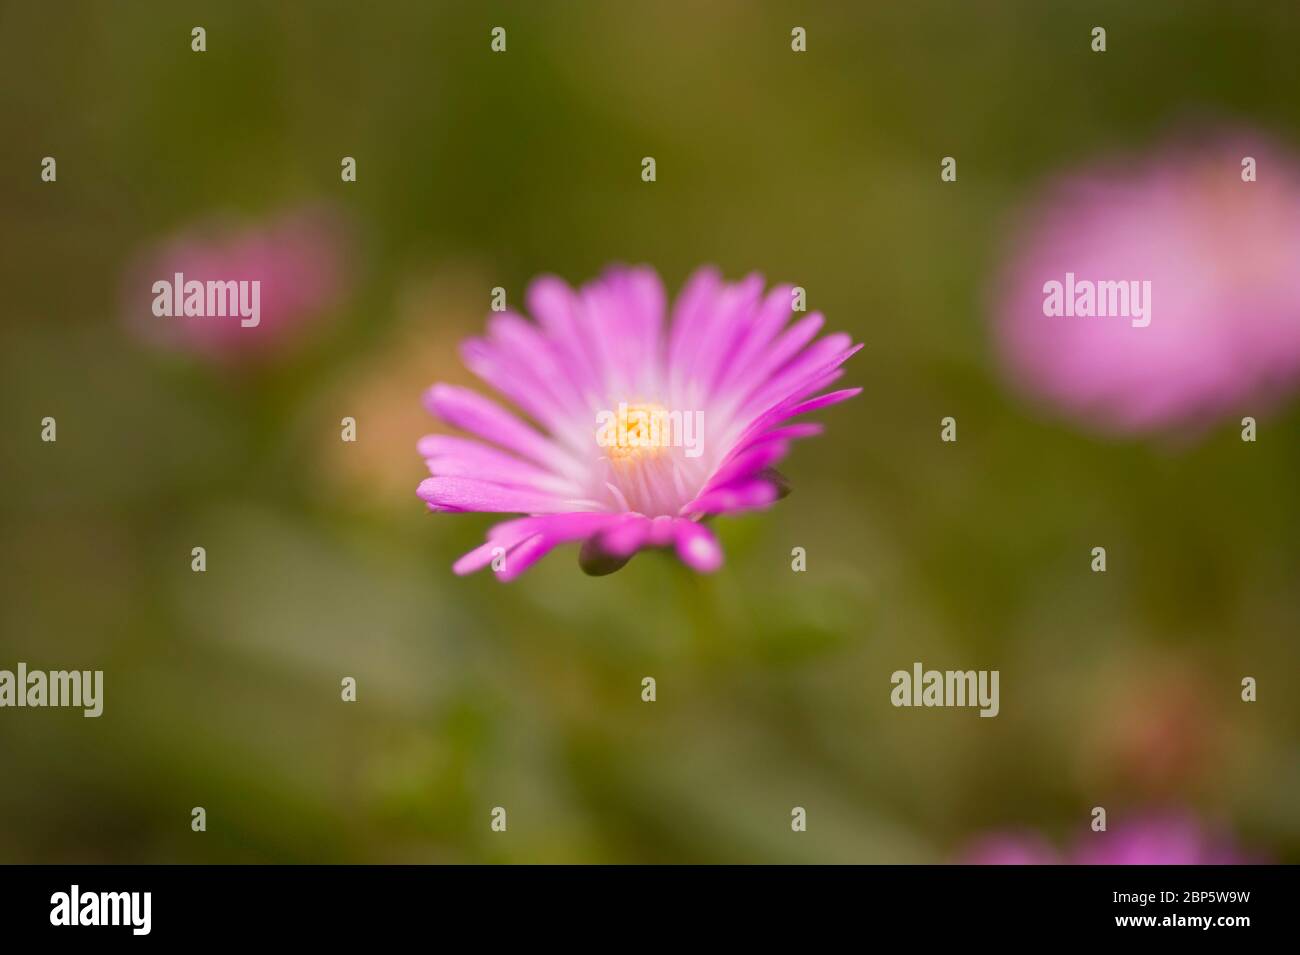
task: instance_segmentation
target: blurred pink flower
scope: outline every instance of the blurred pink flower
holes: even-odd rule
[[[962,864],[979,865],[1035,865],[1058,864],[1061,860],[1053,847],[1039,835],[1032,833],[998,833],[979,838],[964,851],[957,861]]]
[[[500,580],[512,580],[561,542],[583,541],[580,565],[589,573],[609,573],[646,547],[674,547],[681,560],[697,571],[710,572],[722,563],[721,549],[704,518],[769,505],[781,495],[784,480],[772,470],[796,438],[819,433],[819,425],[789,420],[851,397],[861,389],[824,392],[842,373],[839,366],[860,348],[841,332],[815,340],[824,320],[814,313],[791,323],[792,287],[778,286],[766,294],[758,274],[729,285],[711,268],[694,273],[669,313],[664,287],[653,269],[616,267],[577,291],[555,277],[538,277],[528,290],[527,302],[537,324],[508,311],[490,319],[487,338],[466,341],[462,353],[468,367],[542,425],[542,431],[472,390],[437,383],[425,394],[426,407],[440,419],[475,436],[428,435],[417,446],[432,474],[417,490],[431,510],[528,514],[493,526],[485,543],[456,562],[454,571],[462,575],[493,564]]]
[[[988,865],[1064,864],[1093,865],[1187,865],[1250,864],[1260,860],[1240,850],[1226,834],[1206,826],[1185,812],[1148,813],[1101,832],[1090,831],[1079,837],[1071,851],[1063,855],[1058,853],[1039,835],[1032,833],[996,833],[980,837],[959,854],[957,861],[963,864]]]
[[[1153,815],[1097,833],[1089,832],[1078,840],[1072,861],[1083,865],[1190,865],[1245,864],[1251,861],[1226,835],[1201,824],[1187,814]]]
[[[1180,428],[1197,430],[1230,413],[1255,414],[1296,387],[1300,367],[1300,161],[1257,136],[1222,134],[1172,143],[1150,155],[1131,157],[1081,170],[1053,182],[1016,232],[994,308],[997,337],[1010,377],[1023,390],[1103,432],[1128,433]],[[1045,314],[1046,282],[1067,283],[1067,272],[1078,282],[1093,282],[1151,283],[1143,317]],[[1243,158],[1254,158],[1258,181],[1243,181]],[[1109,304],[1123,303],[1121,288]]]
[[[191,352],[213,360],[235,364],[265,361],[302,336],[308,325],[335,306],[350,285],[342,220],[335,212],[317,205],[290,211],[261,222],[237,226],[225,220],[202,221],[142,252],[128,270],[125,297],[128,322],[144,339],[159,346]],[[259,313],[257,325],[245,328],[238,316],[155,315],[154,282],[171,282],[179,272],[186,282],[259,282]]]

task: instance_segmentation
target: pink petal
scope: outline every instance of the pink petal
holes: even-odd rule
[[[486,542],[460,558],[452,568],[458,574],[466,574],[487,567],[497,555],[497,548],[504,549],[504,568],[497,576],[504,581],[515,578],[558,544],[587,538],[613,523],[623,519],[624,515],[605,513],[567,513],[514,519],[496,524],[489,530]]]
[[[459,575],[464,575],[482,569],[491,563],[498,549],[502,549],[502,556],[518,544],[532,536],[536,532],[522,521],[510,521],[496,525],[489,533],[489,539],[483,544],[464,555],[453,565],[453,572]]]
[[[732,483],[713,488],[682,507],[681,514],[685,515],[706,514],[713,514],[766,507],[778,498],[778,490],[771,482],[760,478],[745,478]]]
[[[721,566],[723,558],[721,549],[711,530],[699,523],[684,519],[679,519],[673,523],[677,553],[681,560],[694,570],[704,573],[713,572]]]
[[[608,525],[621,519],[623,515],[602,513],[598,514],[568,514],[530,518],[520,522],[520,530],[530,530],[534,533],[506,555],[504,569],[496,576],[504,582],[515,579],[558,545],[587,538],[595,534]]]
[[[774,464],[785,456],[789,448],[788,442],[778,440],[773,440],[754,445],[748,450],[731,458],[711,476],[704,489],[705,493],[744,477],[754,474]]]
[[[785,330],[777,341],[752,360],[737,377],[731,388],[738,402],[749,397],[772,378],[773,374],[808,345],[822,328],[825,318],[819,313],[813,313],[803,318]]]
[[[557,446],[495,403],[470,390],[445,384],[436,384],[426,393],[425,402],[430,411],[447,422],[541,464],[557,469],[572,468],[573,462]]]
[[[537,278],[530,284],[525,297],[530,313],[536,318],[558,354],[569,368],[574,381],[587,390],[594,390],[604,377],[595,363],[594,354],[588,346],[586,334],[579,321],[579,302],[573,290],[564,282],[554,276],[545,275]]]
[[[569,353],[534,324],[508,312],[490,319],[489,328],[494,343],[509,354],[516,364],[527,365],[531,370],[531,380],[539,387],[550,393],[556,404],[570,416],[587,415],[590,406],[591,384],[585,367],[573,361]]]
[[[702,338],[710,313],[716,309],[718,297],[725,286],[718,271],[710,267],[703,267],[695,272],[687,281],[673,308],[669,335],[668,358],[669,386],[676,393],[685,387],[692,356]]]
[[[538,514],[571,512],[577,510],[593,510],[599,506],[596,502],[570,500],[526,490],[463,477],[430,477],[421,482],[417,490],[418,496],[437,509],[447,509]]]
[[[579,294],[579,318],[605,372],[602,381],[606,393],[633,396],[653,393],[660,385],[658,371],[662,362],[661,333],[665,308],[665,294],[658,277],[651,269],[615,267],[610,269],[598,280],[583,287]]]
[[[802,422],[775,428],[750,437],[735,446],[722,461],[724,465],[744,452],[758,445],[773,441],[788,441],[804,437],[822,434],[825,430],[822,424],[814,422]]]
[[[743,331],[747,319],[756,309],[763,290],[762,276],[751,274],[739,283],[725,287],[714,308],[707,316],[707,322],[690,356],[689,375],[696,383],[701,397],[710,395],[717,380],[722,374],[735,350],[738,334]]]
[[[861,386],[828,393],[802,401],[786,401],[780,402],[757,417],[746,429],[740,440],[745,441],[778,423],[849,399],[862,392]]]
[[[456,476],[473,477],[494,483],[531,488],[540,491],[569,497],[578,496],[579,488],[573,481],[560,477],[498,449],[473,440],[454,436],[437,434],[424,436],[417,444],[417,450],[425,457],[432,476]]]
[[[812,345],[779,372],[746,402],[746,408],[764,408],[772,402],[791,395],[805,392],[800,390],[810,386],[835,369],[863,347],[860,343],[854,346],[846,334],[829,335]]]
[[[614,557],[626,557],[634,553],[647,544],[652,530],[652,520],[636,513],[611,526],[599,535],[599,545],[604,552]]]
[[[717,383],[717,391],[725,392],[740,388],[739,382],[747,378],[747,372],[786,325],[792,314],[792,285],[781,285],[773,288],[758,308],[726,370]]]
[[[568,418],[568,414],[551,393],[546,383],[537,377],[536,371],[539,364],[545,362],[546,349],[538,349],[525,361],[510,348],[481,338],[472,338],[461,345],[461,356],[466,367],[531,416],[553,431]]]

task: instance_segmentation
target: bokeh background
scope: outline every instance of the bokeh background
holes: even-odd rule
[[[0,667],[104,669],[105,715],[92,721],[74,710],[0,710],[0,862],[942,862],[985,833],[1018,828],[1067,844],[1102,804],[1114,821],[1142,812],[1187,811],[1268,859],[1300,859],[1300,502],[1300,409],[1293,400],[1260,417],[1260,441],[1244,445],[1231,419],[1188,441],[1102,438],[1071,427],[1007,386],[988,328],[988,297],[1012,217],[1046,176],[1111,149],[1139,149],[1188,121],[1242,122],[1296,149],[1300,8],[1288,3],[569,3],[0,3],[0,273],[3,277]],[[545,270],[582,282],[612,260],[652,263],[674,291],[699,263],[806,286],[811,307],[866,344],[844,378],[865,394],[818,416],[829,428],[785,462],[795,493],[766,513],[718,522],[728,563],[709,578],[647,553],[610,578],[583,577],[568,547],[513,584],[451,575],[450,562],[480,541],[489,517],[429,515],[417,497],[423,389],[437,379],[468,383],[455,347],[482,326],[493,285],[519,304],[529,278]],[[256,224],[305,206],[328,208],[346,231],[348,286],[287,347],[251,365],[154,344],[133,331],[122,288],[137,258],[198,223]],[[1000,669],[1001,716],[890,707],[888,675],[919,660],[928,667]],[[943,155],[958,157],[958,183],[938,181]],[[958,443],[939,442],[942,416],[958,418]],[[509,832],[489,831],[491,807],[508,808]],[[1108,28],[1108,52],[1089,51],[1091,26]],[[508,53],[489,52],[490,28],[507,28]],[[358,182],[340,182],[340,157],[357,157]],[[341,416],[357,417],[359,441],[340,442]],[[1108,547],[1108,573],[1088,571],[1095,545]],[[43,416],[58,418],[57,444],[39,442]],[[808,832],[790,832],[791,806],[807,808]],[[791,547],[807,548],[808,572],[790,572]],[[808,53],[789,50],[794,25],[808,29]],[[1259,702],[1239,701],[1246,675],[1259,679]],[[44,155],[58,158],[57,183],[39,180]],[[340,702],[342,677],[358,679],[358,702]],[[207,547],[207,573],[190,572],[193,546]],[[658,182],[640,181],[644,155],[657,157]],[[194,25],[207,28],[207,53],[189,50]],[[207,808],[207,832],[190,831],[192,806]],[[658,702],[639,699],[645,675],[658,679]]]

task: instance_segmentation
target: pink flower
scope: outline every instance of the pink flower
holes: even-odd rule
[[[428,435],[418,445],[433,476],[422,481],[417,492],[432,510],[529,514],[491,527],[486,542],[454,563],[458,575],[493,565],[501,580],[513,579],[560,543],[583,541],[580,563],[589,574],[615,571],[643,547],[674,547],[681,560],[699,572],[715,571],[723,557],[706,517],[767,506],[782,495],[784,481],[771,467],[785,456],[793,439],[820,432],[820,426],[788,420],[856,395],[860,389],[822,392],[841,375],[840,365],[858,349],[844,333],[816,339],[824,319],[813,313],[791,323],[791,287],[776,287],[765,295],[760,275],[727,285],[713,269],[701,269],[689,280],[668,316],[665,291],[653,269],[616,267],[576,292],[558,278],[542,276],[531,284],[525,300],[537,323],[507,311],[490,319],[487,338],[467,340],[461,352],[469,368],[534,419],[540,429],[471,390],[437,383],[424,396],[431,413],[475,437]]]
[[[1072,861],[1085,865],[1194,865],[1245,864],[1251,861],[1222,833],[1210,830],[1186,814],[1148,816],[1105,832],[1089,833],[1079,839]]]
[[[332,211],[315,206],[295,210],[252,225],[236,225],[225,220],[199,223],[143,252],[128,271],[125,295],[128,322],[146,339],[160,346],[187,351],[224,363],[241,364],[266,360],[299,337],[310,322],[335,305],[349,284],[342,222]],[[221,300],[227,314],[207,314],[207,295],[202,303],[205,315],[184,314],[176,295],[167,295],[168,314],[159,315],[157,282],[173,284],[178,273],[185,283],[244,283],[242,291],[251,291],[251,282],[257,282],[256,315],[247,319],[235,313],[234,303],[252,304],[252,296]]]
[[[1061,861],[1055,849],[1046,840],[1034,833],[999,833],[982,837],[966,849],[958,860],[961,864],[976,865],[1038,865],[1057,864]]]
[[[961,853],[958,861],[965,864],[988,865],[1065,864],[1092,865],[1189,865],[1248,864],[1259,860],[1244,853],[1223,833],[1203,825],[1190,815],[1182,812],[1146,814],[1118,824],[1104,832],[1089,831],[1078,838],[1072,851],[1062,857],[1041,836],[1031,833],[997,833],[982,837]]]
[[[1103,432],[1132,433],[1181,428],[1196,430],[1229,413],[1255,414],[1295,387],[1300,376],[1300,182],[1300,161],[1258,138],[1224,135],[1173,144],[1151,155],[1125,158],[1079,171],[1054,182],[1017,233],[996,306],[996,330],[1006,366],[1019,388]],[[1243,181],[1247,156],[1255,162],[1256,181]],[[1062,297],[1051,303],[1053,281],[1062,285]]]

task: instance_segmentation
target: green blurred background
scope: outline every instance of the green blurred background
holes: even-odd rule
[[[90,721],[74,710],[0,710],[0,861],[942,862],[986,829],[1033,827],[1059,842],[1086,828],[1090,808],[1189,807],[1272,859],[1300,860],[1300,507],[1297,403],[1261,419],[1261,440],[1245,446],[1231,421],[1192,444],[1101,440],[1070,430],[1011,393],[1000,377],[984,319],[988,288],[1010,218],[1045,175],[1115,147],[1142,147],[1188,119],[1232,119],[1296,146],[1300,10],[1292,3],[566,3],[0,3],[0,273],[3,277],[0,668],[103,668],[105,715]],[[422,389],[436,379],[467,382],[455,345],[482,326],[493,285],[519,303],[529,278],[545,270],[582,282],[612,260],[654,264],[673,292],[699,263],[805,285],[812,308],[866,344],[844,378],[865,394],[818,416],[829,428],[785,462],[795,493],[765,514],[718,521],[728,563],[707,579],[649,553],[608,579],[583,577],[569,547],[512,584],[450,575],[450,562],[482,539],[489,517],[428,515],[416,496]],[[233,372],[141,344],[121,321],[120,283],[132,254],[193,223],[229,214],[254,219],[319,200],[343,210],[354,235],[354,291],[293,350],[256,372]],[[891,708],[889,674],[918,660],[931,667],[1000,669],[1002,714]],[[1094,545],[1109,549],[1109,573],[1088,572]],[[359,442],[339,442],[341,416],[358,418]],[[943,155],[958,157],[959,182],[939,182]],[[1259,679],[1259,703],[1240,702],[1240,678]],[[1091,26],[1108,28],[1108,53],[1089,51]],[[958,418],[959,442],[939,442],[942,416]],[[38,179],[43,155],[58,157],[58,183]],[[58,418],[58,444],[38,440],[43,416]],[[489,831],[491,807],[508,808],[509,832]],[[357,157],[358,182],[340,182],[340,157]],[[489,30],[507,28],[508,53],[491,54]],[[358,679],[358,703],[340,702],[341,677]],[[791,547],[807,548],[808,572],[790,572]],[[658,182],[640,182],[644,155],[657,157]],[[208,572],[190,572],[194,545],[207,547]],[[790,832],[794,805],[808,809],[808,832]],[[795,25],[807,28],[808,53],[789,51]],[[207,28],[207,53],[189,50],[194,25]],[[207,832],[190,831],[192,806],[207,808]],[[658,679],[658,702],[640,702],[645,675]]]

